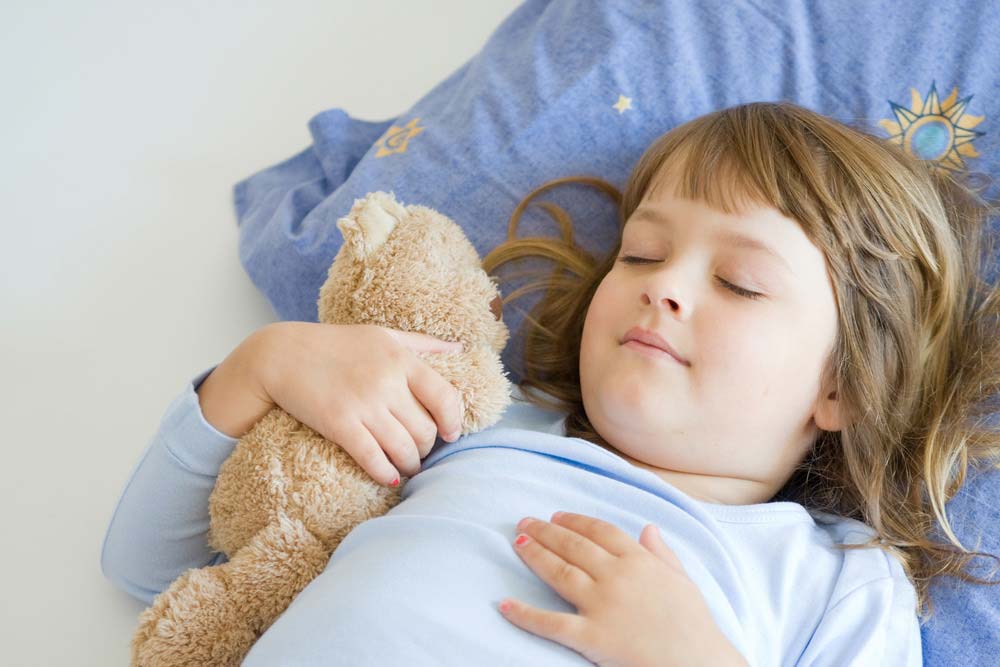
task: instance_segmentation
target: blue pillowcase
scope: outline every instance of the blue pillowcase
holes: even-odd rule
[[[583,174],[599,176],[622,189],[635,162],[649,144],[671,127],[713,110],[747,102],[786,99],[902,144],[911,152],[944,168],[1000,174],[994,119],[1000,116],[1000,39],[1000,2],[971,0],[943,5],[935,0],[873,1],[707,2],[703,0],[586,2],[578,0],[528,0],[503,21],[479,52],[398,117],[381,121],[360,120],[335,107],[317,114],[308,123],[312,144],[287,160],[252,175],[234,186],[241,263],[282,320],[317,321],[317,294],[342,240],[335,223],[357,199],[374,190],[393,191],[399,201],[432,207],[460,223],[481,257],[506,239],[508,221],[517,203],[534,188],[554,178]],[[961,584],[954,595],[939,584],[931,590],[941,615],[923,630],[926,664],[979,664],[1000,654],[1000,588]],[[947,506],[964,544],[971,549],[987,527],[982,548],[1000,555],[1000,472],[994,468],[971,481]],[[616,204],[594,189],[572,184],[542,195],[571,214],[579,243],[595,254],[612,247],[617,234]],[[513,335],[502,358],[514,382],[523,345],[519,330],[525,313],[541,295],[535,294],[511,303],[502,314]],[[545,213],[533,206],[526,211],[518,235],[555,235],[559,230]],[[501,286],[505,296],[522,284],[514,280]]]

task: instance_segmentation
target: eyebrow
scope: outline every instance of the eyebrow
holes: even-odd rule
[[[717,238],[730,246],[754,250],[768,254],[778,260],[788,272],[794,275],[792,268],[786,259],[776,250],[759,239],[732,231],[720,232]],[[647,207],[639,207],[630,219],[635,220],[643,220],[655,222],[665,222],[670,223],[671,219],[665,214],[659,210]]]

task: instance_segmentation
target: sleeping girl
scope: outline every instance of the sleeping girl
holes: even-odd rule
[[[406,474],[401,502],[385,515],[358,525],[339,545],[327,565],[255,644],[242,665],[596,665],[622,667],[701,665],[921,665],[920,621],[933,613],[926,591],[932,576],[948,575],[983,583],[964,570],[974,555],[953,536],[943,505],[963,483],[969,463],[1000,456],[1000,435],[988,418],[1000,389],[1000,290],[980,279],[980,260],[988,251],[988,205],[964,182],[867,133],[787,102],[745,104],[704,115],[664,133],[642,154],[622,193],[596,177],[558,179],[531,192],[513,213],[512,230],[535,195],[565,182],[582,182],[600,188],[619,203],[619,240],[606,256],[596,258],[575,245],[566,213],[549,208],[564,230],[563,238],[511,239],[483,258],[486,271],[534,255],[557,265],[542,280],[505,298],[545,290],[525,320],[523,365],[513,402],[498,425],[457,439],[458,396],[415,352],[454,350],[454,344],[418,334],[357,325],[279,322],[253,332],[222,363],[199,374],[175,400],[125,488],[107,535],[101,563],[107,576],[147,605],[183,571],[224,560],[207,549],[208,500],[220,465],[251,426],[276,404],[350,453],[379,483],[396,484]]]

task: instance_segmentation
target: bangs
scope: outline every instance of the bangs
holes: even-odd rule
[[[765,108],[713,114],[696,119],[675,128],[664,136],[658,152],[661,167],[652,173],[643,198],[663,192],[668,186],[673,196],[697,201],[726,214],[742,215],[758,207],[774,208],[809,229],[816,212],[824,205],[830,206],[829,186],[822,177],[827,167],[820,151],[809,150],[819,144],[814,136]]]

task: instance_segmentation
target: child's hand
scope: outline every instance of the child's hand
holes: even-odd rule
[[[526,564],[560,595],[577,608],[578,614],[550,612],[514,601],[503,615],[518,627],[571,648],[601,667],[661,667],[699,665],[748,665],[716,625],[699,590],[687,576],[675,554],[663,542],[655,526],[648,524],[637,542],[616,526],[595,518],[571,513],[555,514],[551,523],[537,519],[519,524],[518,529],[528,536],[528,541],[514,547]]]
[[[268,396],[289,414],[343,448],[379,483],[390,485],[398,478],[397,470],[410,477],[420,471],[420,460],[428,455],[439,431],[444,439],[455,440],[461,428],[462,408],[458,391],[414,352],[461,352],[461,343],[444,341],[427,335],[393,330],[374,325],[340,325],[288,321],[269,325],[265,370],[261,371],[261,383]]]

